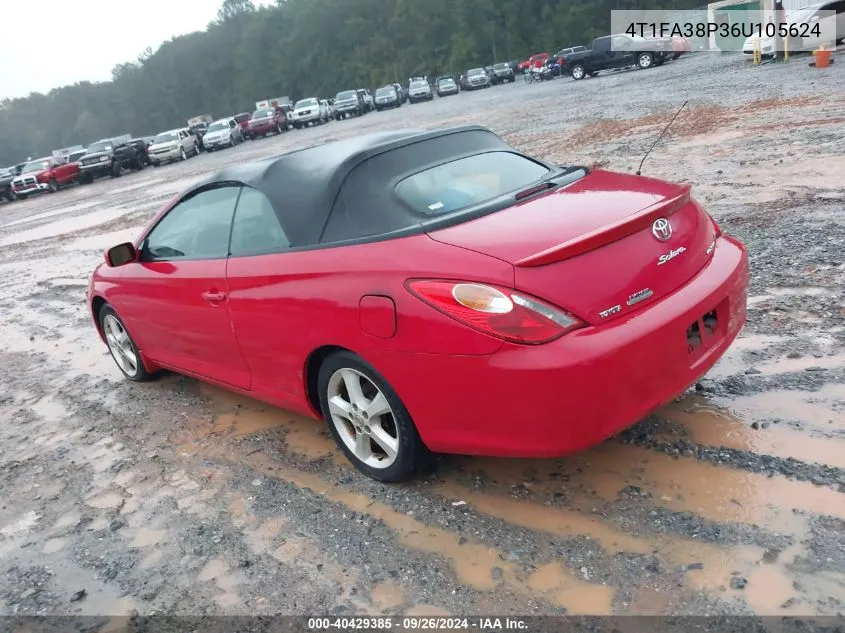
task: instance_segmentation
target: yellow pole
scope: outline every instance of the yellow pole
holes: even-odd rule
[[[753,61],[754,65],[759,65],[761,62],[761,48],[760,39],[755,39],[753,46]]]

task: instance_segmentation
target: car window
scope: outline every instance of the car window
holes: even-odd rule
[[[236,202],[241,187],[222,187],[203,191],[177,204],[164,216],[152,230],[145,241],[142,256],[143,261],[152,261],[190,259],[219,259],[228,256],[230,230]]]
[[[536,182],[550,172],[542,165],[515,153],[497,151],[479,154],[449,162],[426,170],[405,178],[396,185],[396,193],[416,212],[430,217],[452,212],[469,206],[486,202],[509,192],[514,192]]]
[[[266,195],[259,190],[248,187],[244,187],[238,202],[233,225],[230,252],[232,257],[251,256],[281,252],[291,247],[290,243],[275,211]]]

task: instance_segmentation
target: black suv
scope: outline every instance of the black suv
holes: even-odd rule
[[[144,157],[137,144],[127,139],[113,138],[99,140],[88,147],[85,154],[79,159],[80,171],[80,181],[87,183],[92,182],[95,178],[108,175],[112,177],[119,177],[125,169],[141,170],[144,166]]]

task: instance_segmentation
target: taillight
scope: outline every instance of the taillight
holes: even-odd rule
[[[467,326],[500,339],[519,344],[536,345],[552,341],[571,331],[587,325],[583,321],[563,310],[532,296],[506,288],[470,282],[437,280],[411,280],[405,285],[410,292],[435,309]]]

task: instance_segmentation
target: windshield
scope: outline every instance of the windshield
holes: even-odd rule
[[[787,22],[794,24],[799,24],[805,21],[818,11],[818,6],[814,7],[807,7],[795,10],[786,14]]]
[[[87,153],[94,153],[99,152],[110,151],[113,149],[113,145],[112,141],[99,141],[94,143],[87,148]]]
[[[440,80],[440,86],[451,86],[455,85],[455,81],[451,78],[446,78],[448,79],[444,79]]]
[[[166,133],[161,133],[156,136],[153,141],[154,144],[159,144],[178,141],[179,137],[178,133],[174,132],[164,132]]]
[[[344,91],[337,94],[335,98],[336,101],[354,100],[358,98],[358,95],[356,91]]]
[[[224,121],[220,121],[213,123],[208,127],[207,132],[213,132],[228,129],[228,123]]]
[[[304,99],[296,102],[295,109],[310,107],[314,107],[318,106],[318,100],[315,98],[310,98],[308,99]]]
[[[391,96],[395,95],[395,88],[391,87],[385,87],[379,88],[376,92],[376,97],[385,96]]]
[[[498,63],[493,66],[494,71],[495,70],[505,70],[509,68],[509,65],[505,63]]]
[[[484,69],[482,68],[476,68],[478,69],[473,69],[468,71],[467,75],[470,77],[482,75],[486,74]]]
[[[262,110],[257,110],[252,114],[253,118],[265,118],[274,116],[276,110],[272,109],[260,109]]]
[[[68,162],[75,162],[81,158],[85,153],[85,152],[86,151],[82,150],[81,151],[77,151],[70,154],[67,158]]]
[[[405,178],[396,185],[396,193],[417,212],[428,216],[445,214],[470,206],[483,203],[510,192],[516,192],[541,179],[550,172],[542,165],[517,154],[504,151],[494,151],[467,157],[434,167]]]
[[[423,80],[416,80],[411,82],[409,87],[413,89],[416,88],[424,88],[428,86],[427,82]]]
[[[47,169],[49,166],[49,159],[40,159],[28,163],[23,167],[22,174],[27,173],[38,172]]]

